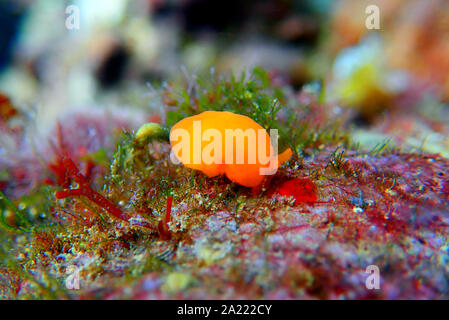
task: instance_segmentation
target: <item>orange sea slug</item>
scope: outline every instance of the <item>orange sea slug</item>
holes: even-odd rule
[[[286,150],[278,156],[275,152],[268,133],[265,129],[249,117],[225,111],[207,111],[200,114],[183,119],[174,125],[170,132],[170,141],[173,149],[172,160],[177,160],[181,162],[187,167],[201,171],[209,177],[225,174],[230,180],[247,187],[256,188],[262,184],[267,175],[273,175],[281,164],[290,158],[292,154],[291,148]]]

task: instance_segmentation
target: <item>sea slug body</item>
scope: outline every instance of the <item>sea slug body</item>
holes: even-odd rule
[[[269,135],[265,129],[249,117],[225,111],[206,111],[200,114],[183,119],[174,125],[169,133],[174,156],[173,160],[178,160],[191,169],[198,170],[210,177],[224,174],[232,181],[244,186],[253,188],[260,186],[268,175],[273,175],[281,164],[290,158],[292,154],[291,149],[287,149],[279,155],[276,155]]]

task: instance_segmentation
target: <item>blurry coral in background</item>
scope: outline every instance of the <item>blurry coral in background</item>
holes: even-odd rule
[[[147,82],[170,81],[183,78],[185,73],[207,73],[212,66],[219,72],[232,70],[237,74],[256,65],[267,68],[298,89],[305,83],[319,79],[327,80],[336,91],[330,96],[343,104],[358,109],[365,118],[371,118],[383,111],[393,98],[409,89],[431,94],[438,100],[447,101],[449,94],[448,3],[443,0],[419,1],[376,1],[381,13],[380,30],[368,30],[365,25],[366,14],[365,9],[372,2],[351,0],[331,1],[255,1],[216,3],[204,0],[170,1],[132,1],[124,0],[102,1],[55,1],[46,0],[3,2],[2,49],[0,88],[19,105],[38,106],[39,119],[45,122],[68,109],[84,105],[129,105],[146,107],[141,94],[145,93]],[[80,14],[80,30],[68,30],[64,23],[68,15],[65,10],[68,5],[78,6]]]
[[[333,71],[329,73],[325,72],[322,76],[330,76],[331,95],[327,98],[357,109],[365,122],[378,122],[370,129],[372,141],[378,133],[381,140],[391,136],[399,145],[412,147],[449,156],[449,132],[447,126],[443,125],[449,118],[448,110],[441,104],[448,102],[449,67],[449,53],[448,49],[449,29],[448,19],[449,11],[448,3],[444,0],[420,1],[380,1],[376,2],[380,10],[381,28],[377,30],[368,30],[365,26],[364,16],[365,9],[371,1],[339,1],[335,9],[327,40],[323,44],[333,61]],[[362,131],[357,132],[363,144],[367,135]]]

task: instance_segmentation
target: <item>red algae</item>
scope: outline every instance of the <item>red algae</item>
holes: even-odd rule
[[[311,180],[307,179],[301,179],[297,178],[295,179],[289,180],[285,182],[279,187],[278,192],[281,195],[287,197],[294,197],[296,201],[296,204],[303,203],[307,203],[312,204],[317,201],[317,189],[315,184]]]
[[[60,199],[73,196],[78,196],[82,195],[87,197],[90,200],[98,205],[103,208],[115,217],[125,221],[129,220],[125,213],[105,198],[96,192],[90,187],[88,182],[86,178],[81,174],[73,161],[69,158],[63,158],[62,163],[68,175],[77,183],[78,183],[79,187],[75,189],[66,189],[55,193],[56,198]]]
[[[159,221],[158,227],[160,235],[161,235],[162,239],[167,240],[171,238],[171,234],[169,230],[169,224],[171,221],[171,214],[173,198],[174,197],[170,196],[167,199],[166,214],[164,220]]]
[[[130,222],[131,217],[103,196],[91,188],[88,181],[85,176],[82,175],[77,167],[73,161],[69,158],[63,158],[62,162],[68,175],[78,184],[78,188],[74,189],[66,189],[55,192],[55,197],[58,199],[77,196],[85,196],[91,201],[99,206],[105,210],[111,215],[117,218],[126,222]],[[139,222],[138,225],[145,228],[150,229],[154,229],[151,225],[145,222]]]

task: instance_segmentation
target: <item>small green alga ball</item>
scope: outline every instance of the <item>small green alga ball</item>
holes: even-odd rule
[[[150,123],[146,123],[141,126],[137,131],[135,135],[136,140],[139,141],[145,141],[146,139],[157,138],[163,138],[168,137],[168,133],[167,129],[157,123],[151,122]]]

